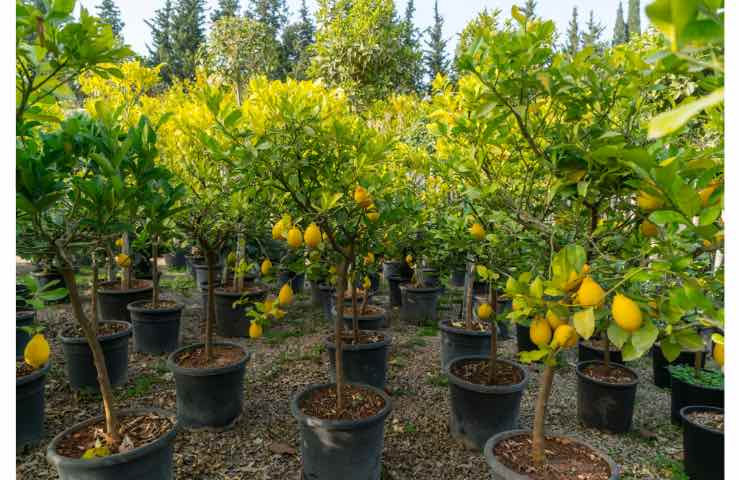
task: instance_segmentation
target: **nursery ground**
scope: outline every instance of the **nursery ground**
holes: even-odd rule
[[[298,429],[288,407],[290,397],[308,384],[326,382],[328,359],[320,341],[330,330],[319,309],[311,307],[308,297],[300,294],[286,317],[258,340],[236,339],[253,353],[247,367],[243,415],[233,429],[219,433],[181,431],[175,446],[175,466],[177,479],[299,479],[300,462]],[[436,327],[418,327],[399,324],[398,311],[393,309],[390,330],[394,342],[390,353],[388,386],[394,408],[386,423],[383,459],[385,480],[415,479],[480,480],[491,478],[483,454],[468,450],[448,435],[448,386],[440,368],[439,339]],[[670,393],[653,386],[650,358],[629,364],[641,374],[632,432],[624,435],[613,435],[581,427],[576,418],[576,392],[575,357],[572,351],[566,365],[558,370],[548,410],[547,432],[574,435],[609,453],[622,466],[624,479],[686,479],[681,468],[681,430],[670,423]],[[98,395],[74,393],[69,387],[58,333],[73,320],[68,304],[46,308],[39,316],[52,346],[52,367],[46,387],[46,412],[45,435],[41,446],[16,454],[16,472],[19,479],[57,479],[55,471],[45,460],[45,446],[57,432],[102,411]],[[130,352],[128,384],[116,389],[118,407],[155,406],[175,411],[175,385],[163,358]],[[200,339],[203,319],[200,296],[186,272],[166,270],[162,283],[169,294],[187,305],[183,315],[182,344],[187,344]],[[521,425],[531,429],[540,368],[531,366],[532,375],[521,405]],[[460,290],[447,290],[439,314],[448,317],[459,315]],[[503,341],[500,351],[505,358],[515,358],[515,340]],[[382,294],[373,299],[376,304],[387,306],[387,296]],[[79,278],[83,284],[90,281],[83,270]]]

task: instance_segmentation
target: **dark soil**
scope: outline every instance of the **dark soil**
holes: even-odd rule
[[[32,374],[36,370],[32,366],[28,364],[23,361],[16,361],[16,379]]]
[[[367,418],[377,414],[384,408],[385,402],[383,398],[370,390],[349,385],[345,385],[343,392],[344,408],[342,412],[337,412],[337,392],[334,386],[315,390],[312,395],[304,399],[299,406],[303,413],[309,416],[322,419],[337,420],[357,420]]]
[[[241,348],[235,346],[219,345],[214,345],[212,351],[212,358],[209,362],[205,355],[205,347],[198,347],[187,351],[180,354],[176,360],[178,365],[185,368],[215,368],[224,367],[235,364],[242,360],[245,354]]]
[[[385,313],[385,310],[379,307],[374,306],[370,305],[366,305],[365,314],[361,313],[361,302],[358,302],[357,309],[358,318],[369,317],[375,317]],[[351,306],[345,306],[344,313],[344,317],[352,317],[353,313],[353,310]]]
[[[483,361],[479,360],[469,360],[471,361],[460,362],[454,365],[452,370],[452,374],[470,383],[481,385],[510,385],[517,384],[522,381],[523,377],[521,371],[508,363],[500,362],[496,363],[496,371],[493,379],[493,383],[488,384],[489,368],[489,363],[487,360]]]
[[[131,327],[125,322],[117,322],[115,323],[102,323],[98,325],[98,338],[105,336],[111,335],[128,330]],[[65,329],[63,335],[69,338],[86,338],[82,329],[79,325],[73,325]]]
[[[120,445],[109,447],[111,454],[122,453],[149,444],[166,434],[173,426],[171,419],[152,414],[119,417],[119,431],[122,441]],[[102,420],[89,425],[82,429],[74,432],[60,441],[57,447],[57,453],[63,456],[71,458],[81,458],[85,451],[96,446],[96,441],[101,445],[106,445],[105,422]]]
[[[636,378],[632,373],[617,364],[611,364],[607,365],[601,364],[592,364],[582,369],[582,373],[593,379],[612,384],[628,384],[633,382]]]
[[[606,461],[599,457],[589,448],[571,441],[567,438],[553,437],[547,437],[545,443],[545,453],[546,461],[541,465],[534,465],[531,458],[532,442],[531,435],[524,434],[509,438],[496,445],[493,453],[500,462],[510,469],[526,476],[533,480],[608,480],[611,474],[609,465]]]
[[[124,291],[145,288],[151,287],[152,285],[151,281],[147,280],[131,280],[131,288],[127,289],[122,288],[122,282],[118,281],[115,283],[102,286],[99,286],[98,291]]]
[[[342,344],[348,344],[355,345],[370,344],[380,342],[384,340],[385,336],[381,334],[369,333],[361,331],[358,336],[358,341],[356,341],[352,333],[350,331],[349,333],[345,331],[342,337]],[[334,345],[334,335],[329,335],[328,340]]]
[[[480,322],[474,321],[471,323],[472,327],[471,329],[467,329],[465,320],[458,320],[456,321],[451,321],[447,323],[450,327],[465,330],[469,330],[479,332],[491,332],[491,322]]]
[[[151,310],[167,310],[175,307],[179,304],[173,301],[167,300],[160,300],[158,306],[155,307],[154,302],[149,302],[141,305],[144,309]]]
[[[711,411],[695,411],[687,413],[688,420],[695,424],[722,432],[724,432],[724,415],[725,414]]]

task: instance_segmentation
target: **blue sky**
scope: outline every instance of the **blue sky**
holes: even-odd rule
[[[620,0],[538,0],[538,15],[555,21],[559,32],[564,32],[570,19],[573,6],[578,7],[581,27],[586,24],[589,10],[593,10],[597,19],[606,26],[604,38],[612,38],[617,6]],[[445,21],[444,32],[449,44],[449,52],[453,51],[457,41],[457,35],[469,21],[485,8],[492,9],[501,8],[508,17],[512,4],[523,4],[524,0],[511,1],[497,0],[439,0],[439,9]],[[125,22],[124,33],[125,40],[139,53],[146,54],[146,45],[150,40],[149,30],[143,20],[153,18],[154,11],[164,5],[164,0],[116,0]],[[431,25],[433,20],[433,0],[416,0],[415,24],[422,29]],[[101,0],[79,0],[80,3],[93,12]],[[291,13],[295,15],[300,5],[300,0],[287,0]],[[395,0],[398,10],[403,12],[407,0]],[[648,25],[644,14],[644,6],[650,0],[642,0],[643,10],[642,26]],[[217,4],[217,0],[207,0],[208,8],[213,9]],[[308,7],[313,11],[316,4],[315,0],[307,0]],[[626,15],[627,0],[622,0]],[[242,8],[247,4],[247,0],[241,0]]]

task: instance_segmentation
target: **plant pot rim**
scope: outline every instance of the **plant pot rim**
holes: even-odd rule
[[[724,408],[702,405],[688,405],[680,409],[679,414],[683,422],[688,423],[695,427],[705,431],[720,435],[724,435],[724,432],[702,425],[695,423],[688,418],[687,414],[696,411],[722,413],[724,416]]]
[[[680,353],[691,353],[693,354],[698,353],[707,353],[708,349],[705,347],[701,349],[682,349],[681,348]],[[662,351],[660,347],[660,341],[656,341],[654,345],[650,349],[655,352],[656,351],[660,352],[662,355]],[[666,361],[667,363],[667,358]]]
[[[360,332],[368,333],[369,332],[383,336],[383,339],[377,342],[355,345],[342,342],[342,351],[351,351],[374,350],[386,347],[391,344],[392,338],[389,334],[382,332],[370,330],[360,330]],[[323,343],[326,348],[335,348],[334,334],[324,337]]]
[[[605,387],[616,389],[624,389],[631,388],[637,385],[639,381],[639,374],[633,369],[624,365],[613,362],[609,362],[609,366],[614,368],[621,369],[628,371],[633,377],[632,381],[628,383],[612,383],[592,378],[581,371],[587,366],[594,365],[603,365],[603,360],[590,360],[588,361],[579,362],[576,366],[576,371],[578,378],[590,383]]]
[[[36,370],[30,374],[16,379],[16,388],[17,388],[34,381],[39,378],[47,374],[50,369],[51,365],[51,359],[49,359],[44,366]],[[21,357],[17,357],[17,359],[23,359],[22,355]]]
[[[414,287],[407,283],[408,284],[401,284],[399,289],[415,293],[438,293],[443,289],[440,287]]]
[[[323,283],[319,283],[318,286],[319,290],[335,291],[333,290],[335,290],[334,286],[329,284]]]
[[[232,292],[224,290],[224,286],[218,286],[214,288],[214,296],[218,296],[226,298],[240,298],[243,296],[250,296],[259,295],[265,293],[269,291],[270,287],[261,283],[254,285],[260,287],[259,290],[252,291]]]
[[[400,275],[389,275],[388,278],[388,280],[390,280],[398,282],[409,282],[411,279],[407,277],[404,277]]]
[[[451,368],[455,363],[467,360],[480,360],[489,361],[489,356],[485,355],[465,355],[451,360],[444,366],[444,373],[448,378],[450,382],[463,389],[485,394],[507,394],[522,391],[528,383],[529,379],[529,374],[525,368],[516,362],[500,358],[497,359],[497,363],[505,363],[513,366],[519,369],[522,373],[522,379],[519,383],[507,385],[484,385],[471,383],[459,377],[452,373]]]
[[[675,381],[679,381],[679,382],[690,386],[695,388],[699,388],[707,390],[718,391],[724,392],[724,387],[715,387],[703,385],[699,385],[694,383],[687,382],[671,373],[670,369],[668,369],[671,378],[671,382]],[[700,369],[711,373],[713,370],[705,368]]]
[[[213,341],[212,346],[230,346],[239,348],[244,354],[243,358],[239,361],[233,364],[221,367],[195,368],[182,367],[176,361],[177,356],[182,352],[204,346],[204,342],[197,343],[183,346],[172,352],[167,358],[167,367],[175,374],[179,374],[194,377],[201,377],[225,374],[243,368],[246,363],[251,357],[251,352],[247,350],[242,346],[234,342],[222,341]]]
[[[171,307],[154,309],[155,308],[146,308],[142,305],[153,302],[150,298],[145,300],[139,300],[129,303],[126,308],[129,312],[162,314],[162,315],[180,312],[184,309],[184,304],[170,300],[164,300],[166,301],[175,303],[175,305]]]
[[[127,295],[133,293],[137,293],[149,291],[153,290],[153,286],[152,282],[145,279],[135,279],[141,281],[146,282],[149,284],[143,287],[126,289],[106,289],[106,287],[112,285],[117,284],[121,284],[119,280],[108,281],[99,283],[97,292],[100,294],[101,293],[108,295]]]
[[[136,415],[154,413],[164,417],[169,417],[173,423],[172,428],[162,436],[150,443],[126,452],[115,454],[105,457],[89,459],[76,459],[63,456],[56,452],[56,448],[60,441],[68,435],[75,432],[88,425],[104,419],[103,414],[75,424],[55,436],[49,444],[46,450],[46,459],[58,469],[62,467],[73,467],[85,465],[94,468],[111,467],[135,460],[162,448],[164,444],[169,443],[174,439],[178,429],[178,423],[175,415],[168,411],[154,407],[142,408],[121,409],[116,412],[120,415],[125,414]]]
[[[376,305],[372,305],[372,307],[381,311],[375,314],[361,314],[358,308],[358,317],[357,315],[358,320],[374,320],[381,319],[386,317],[387,313],[386,309]],[[347,320],[353,320],[352,314],[347,315],[345,312],[342,319]]]
[[[198,269],[208,269],[208,264],[206,263],[192,263],[193,268]],[[214,263],[213,268],[214,270],[223,268],[223,262],[219,262],[215,264]]]
[[[100,335],[97,336],[98,341],[119,339],[117,338],[127,337],[132,335],[132,324],[126,321],[114,320],[101,320],[98,324],[112,323],[125,325],[126,329],[122,331],[110,334]],[[84,337],[68,337],[63,334],[60,334],[60,338],[63,343],[74,344],[87,344],[87,339]]]
[[[299,400],[308,394],[316,390],[324,388],[336,388],[336,383],[312,384],[297,392],[293,395],[290,401],[290,409],[293,416],[300,424],[308,426],[314,429],[339,430],[357,430],[385,420],[392,409],[391,399],[385,391],[371,385],[350,382],[343,384],[370,390],[382,397],[385,403],[383,409],[374,415],[369,417],[358,420],[340,420],[322,419],[306,415],[299,407]]]
[[[488,337],[492,336],[490,331],[467,330],[469,329],[454,327],[449,324],[449,320],[442,320],[438,322],[438,328],[443,331],[448,333],[452,333],[462,335],[466,335],[476,337]]]
[[[21,318],[27,317],[31,317],[35,316],[36,312],[36,310],[16,310],[16,319]]]
[[[510,480],[531,480],[531,477],[517,473],[507,467],[502,463],[498,461],[497,457],[493,454],[493,450],[498,443],[511,437],[523,434],[531,435],[533,431],[524,429],[518,429],[501,432],[488,439],[483,449],[486,460],[490,468],[496,473]],[[609,480],[616,480],[620,478],[620,468],[611,457],[602,451],[574,437],[566,435],[552,435],[558,438],[566,438],[573,442],[589,448],[594,454],[607,462],[611,472]]]

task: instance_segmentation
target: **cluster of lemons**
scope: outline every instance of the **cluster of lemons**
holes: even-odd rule
[[[370,195],[368,191],[364,187],[357,185],[354,191],[354,199],[357,204],[362,208],[366,210],[366,216],[371,222],[375,222],[379,219],[380,215],[376,208]]]
[[[282,319],[285,315],[285,311],[279,308],[281,306],[286,306],[292,304],[294,293],[289,283],[285,283],[280,290],[277,298],[271,297],[265,300],[262,314],[267,318],[272,317],[278,320]],[[249,329],[249,334],[250,338],[258,338],[262,336],[263,332],[263,328],[260,322],[256,321],[251,321]]]
[[[131,265],[131,260],[130,256],[124,253],[120,253],[115,256],[115,261],[118,266],[122,268],[129,268]],[[122,238],[118,238],[115,242],[116,247],[123,248],[124,244],[124,240]]]
[[[289,247],[296,249],[300,247],[305,243],[308,248],[313,249],[318,247],[322,240],[322,232],[315,223],[311,223],[306,230],[304,234],[299,227],[291,224],[291,219],[289,215],[284,215],[282,219],[275,223],[272,229],[272,238],[276,240],[281,240],[285,239]]]

